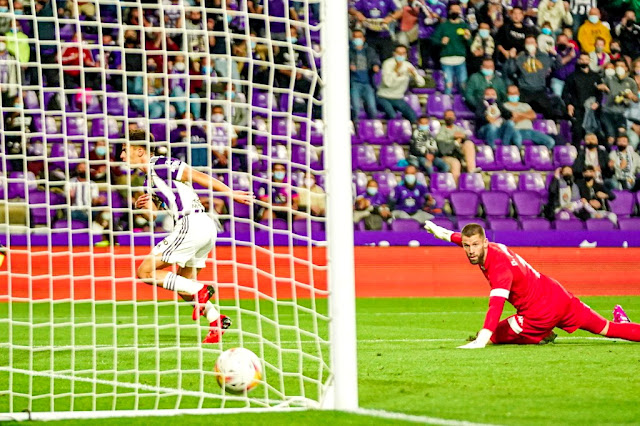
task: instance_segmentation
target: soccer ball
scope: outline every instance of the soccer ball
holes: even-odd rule
[[[217,359],[214,370],[216,374],[218,384],[227,391],[233,393],[237,393],[248,392],[257,387],[262,377],[262,368],[261,361],[254,352],[244,348],[231,348],[222,353]]]

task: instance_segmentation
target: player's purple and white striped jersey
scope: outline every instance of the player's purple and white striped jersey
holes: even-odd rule
[[[186,165],[180,160],[172,158],[155,156],[151,158],[149,170],[145,182],[145,187],[150,194],[158,197],[164,204],[165,210],[170,213],[175,221],[190,213],[197,211],[204,212],[205,210],[191,184],[187,183],[181,181]]]

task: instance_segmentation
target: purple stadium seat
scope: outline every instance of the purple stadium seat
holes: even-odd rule
[[[286,146],[281,144],[275,144],[270,147],[269,154],[269,156],[275,160],[286,161],[289,159],[289,155]],[[225,146],[227,144],[223,142]]]
[[[472,223],[477,224],[481,226],[486,227],[486,224],[484,220],[480,218],[459,218],[457,222],[457,230],[462,230],[463,227],[467,225]]]
[[[154,136],[156,142],[157,141],[167,141],[168,139],[166,122],[156,122],[150,124],[150,131],[153,136]]]
[[[618,222],[620,230],[627,231],[640,231],[640,218],[619,218]]]
[[[290,134],[294,139],[297,135],[297,127],[292,119],[282,118],[273,118],[272,123],[273,135],[283,136],[287,136]]]
[[[267,110],[277,110],[278,104],[274,94],[271,94],[254,90],[252,97],[252,106],[255,108],[259,108]]]
[[[490,192],[482,192],[480,195],[487,218],[496,217],[508,217],[510,212],[510,197],[506,192],[498,191],[494,191]]]
[[[455,229],[456,226],[452,217],[450,220],[449,218],[441,217],[436,217],[431,220],[431,221],[437,225],[445,228],[450,230]]]
[[[432,193],[437,193],[442,195],[447,198],[452,192],[456,191],[456,184],[452,174],[450,173],[433,173],[430,178],[430,185]]]
[[[311,239],[317,239],[319,233],[324,231],[324,223],[314,220],[307,222],[307,220],[294,220],[293,222],[292,229],[293,233],[303,236],[308,236],[308,232],[310,227],[311,235]]]
[[[64,219],[60,219],[54,223],[53,228],[58,229],[70,229],[74,230],[79,229],[87,229],[89,225],[88,221],[72,220]]]
[[[411,219],[396,219],[391,222],[391,230],[401,232],[416,232],[421,230],[422,226],[417,220]]]
[[[547,193],[547,189],[545,185],[545,182],[541,174],[537,172],[524,172],[519,175],[518,189],[521,191],[533,191],[539,194],[543,195]]]
[[[312,169],[317,170],[323,170],[321,152],[315,148],[307,149],[307,147],[295,144],[292,144],[292,148],[291,157],[292,162],[302,165],[308,166]]]
[[[384,144],[389,143],[389,141],[384,124],[381,120],[361,120],[358,125],[358,135],[361,141],[370,143],[379,144]]]
[[[360,145],[353,147],[353,151],[352,160],[354,169],[358,168],[364,171],[376,171],[381,169],[377,158],[373,146],[369,145]]]
[[[465,191],[470,191],[478,193],[485,191],[485,184],[481,173],[462,173],[459,180],[459,189]]]
[[[307,109],[307,102],[304,97],[298,96],[294,96],[291,100],[291,106],[289,106],[290,98],[289,93],[281,93],[280,96],[280,111],[284,112],[288,112],[291,110],[292,114],[298,116],[308,116]]]
[[[544,146],[535,145],[531,146],[527,146],[525,149],[525,162],[526,168],[529,168],[540,171],[550,171],[554,170],[554,167],[549,150]]]
[[[506,172],[499,172],[491,175],[490,186],[490,191],[502,191],[506,192],[510,194],[514,192],[517,188],[515,177],[513,174]]]
[[[551,222],[544,218],[521,218],[520,223],[523,230],[528,231],[542,231],[551,230]]]
[[[126,110],[127,104],[126,99],[123,94],[108,93],[106,98],[107,108],[109,116],[124,116]]]
[[[324,126],[322,120],[316,120],[309,124],[305,121],[300,122],[299,136],[302,140],[309,141],[314,145],[323,145]]]
[[[610,207],[612,212],[616,214],[620,218],[625,218],[630,216],[634,213],[635,201],[634,196],[631,192],[625,191],[614,191],[615,196],[616,196],[614,200],[609,201]]]
[[[25,91],[24,94],[24,103],[25,109],[34,110],[39,110],[43,109],[38,98],[38,96],[35,91]]]
[[[56,209],[50,206],[51,203],[48,199],[48,193],[35,190],[28,193],[28,201],[30,213],[31,225],[45,225],[55,217]]]
[[[352,176],[352,181],[355,187],[355,191],[356,195],[361,195],[366,191],[366,187],[368,182],[368,178],[365,173],[360,171],[355,171]]]
[[[554,223],[556,230],[563,231],[580,231],[586,229],[584,224],[581,220],[575,219],[568,220],[556,220]]]
[[[496,162],[493,149],[487,145],[478,145],[476,148],[476,164],[484,171],[495,171],[501,169],[501,165]]]
[[[433,94],[428,97],[426,108],[427,110],[427,115],[436,117],[440,119],[444,118],[444,114],[446,110],[453,109],[453,105],[450,96],[445,95],[441,94]]]
[[[535,130],[548,135],[558,135],[558,130],[556,125],[553,120],[541,119],[533,120],[533,130]]]
[[[380,162],[383,168],[387,168],[393,171],[401,171],[406,167],[398,163],[402,161],[406,162],[405,154],[403,148],[399,145],[395,144],[391,145],[382,146],[380,150]]]
[[[115,139],[121,137],[123,131],[122,124],[119,124],[113,117],[108,117],[106,122],[107,126],[105,129],[105,119],[99,117],[91,120],[92,122],[91,136],[96,137]]]
[[[251,187],[251,183],[249,175],[242,173],[233,173],[232,175],[231,182],[229,186],[234,190],[241,190],[248,191]]]
[[[519,229],[519,223],[515,219],[509,218],[488,218],[487,221],[489,230],[500,231],[515,231]]]
[[[465,191],[452,192],[450,196],[452,209],[454,210],[456,216],[460,218],[471,217],[477,216],[479,203],[479,196],[475,192]]]
[[[522,163],[520,152],[517,146],[511,145],[505,146],[501,145],[496,147],[496,160],[498,164],[502,165],[504,169],[511,171],[523,171],[529,168]]]
[[[553,158],[554,156],[554,165],[557,169],[557,167],[568,166],[572,166],[575,161],[577,157],[577,150],[575,146],[571,145],[560,145],[554,147]]]
[[[586,224],[587,230],[594,231],[611,231],[617,229],[616,225],[609,220],[605,218],[606,219],[587,219]]]
[[[261,158],[255,145],[250,145],[245,148],[249,151],[247,154],[249,162],[251,165],[251,170],[249,171],[255,172],[259,172],[264,170],[264,163]],[[240,163],[239,159],[237,155],[233,156],[234,164],[234,170],[238,170]]]
[[[69,160],[79,160],[80,154],[74,144],[60,143],[51,144],[51,151],[47,160],[49,164],[49,169],[52,170],[58,169],[65,170],[66,165]],[[75,169],[75,165],[69,165],[69,171],[71,172]]]
[[[409,93],[405,95],[404,99],[408,104],[414,111],[418,117],[422,115],[422,107],[420,103],[419,99],[417,95],[412,93]]]
[[[392,143],[407,144],[410,142],[412,135],[413,130],[411,124],[408,120],[404,119],[394,119],[388,121],[388,138]]]
[[[278,218],[274,218],[273,220],[272,218],[272,223],[268,220],[264,220],[260,222],[261,224],[274,230],[288,230],[289,228],[286,220]]]
[[[538,192],[528,191],[517,191],[512,194],[512,197],[516,212],[520,218],[534,218],[539,216],[541,212],[543,203],[541,196]]]
[[[67,136],[83,136],[87,130],[87,126],[86,121],[83,117],[79,117],[67,116],[65,121],[66,125],[65,132]]]
[[[398,184],[398,182],[394,173],[384,171],[386,172],[381,172],[373,173],[372,177],[378,184],[379,192],[385,196],[389,196],[392,191]]]
[[[462,95],[453,95],[453,109],[455,113],[457,118],[462,119],[475,119],[475,113],[469,109],[463,99]]]

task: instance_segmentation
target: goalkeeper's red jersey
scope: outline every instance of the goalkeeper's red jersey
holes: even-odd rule
[[[507,300],[515,307],[519,314],[534,320],[551,321],[564,315],[570,307],[570,301],[574,296],[555,280],[540,273],[528,264],[524,259],[504,245],[497,243],[489,243],[484,264],[479,267],[489,282],[491,288],[490,298],[503,298]],[[461,246],[461,233],[453,233],[451,241]]]

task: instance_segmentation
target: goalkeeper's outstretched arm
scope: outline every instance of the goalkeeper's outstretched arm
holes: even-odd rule
[[[457,232],[454,232],[443,227],[439,226],[434,223],[430,221],[426,221],[424,227],[425,230],[433,235],[434,237],[444,241],[451,242],[458,245],[458,246],[462,246],[461,234]]]

